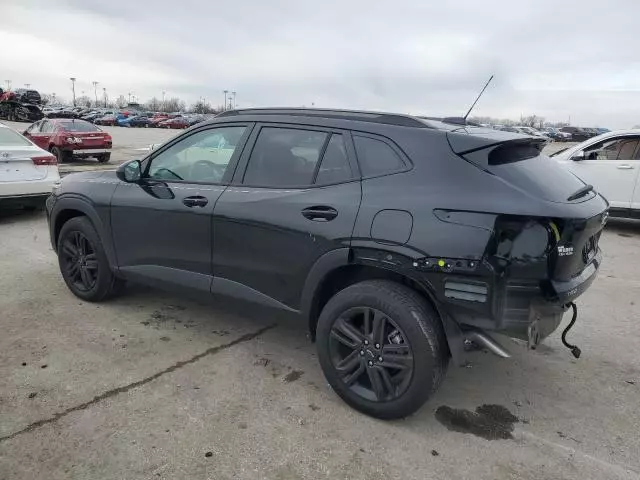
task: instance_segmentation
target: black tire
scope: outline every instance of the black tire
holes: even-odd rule
[[[59,235],[57,246],[59,265],[64,281],[73,294],[86,301],[97,302],[104,300],[116,293],[121,289],[123,282],[113,274],[100,239],[90,220],[85,216],[71,218],[63,225]]]
[[[68,153],[57,147],[52,147],[51,149],[51,153],[56,157],[58,164],[65,163],[69,162],[70,161],[72,157]]]
[[[341,291],[331,298],[322,311],[317,325],[316,340],[320,364],[327,380],[334,390],[345,402],[358,411],[380,419],[392,419],[403,418],[416,412],[437,388],[444,376],[448,365],[449,351],[440,318],[429,302],[415,291],[398,283],[385,280],[372,280],[355,284]],[[367,335],[363,317],[369,313],[362,313],[363,337],[347,337],[343,332],[345,318],[352,318],[350,326],[357,325],[360,310],[372,313],[368,324],[382,324],[380,344],[375,343],[373,334]],[[374,375],[383,395],[379,399],[374,387]],[[350,385],[344,382],[356,375],[357,379]],[[336,365],[341,363],[345,367],[341,375]],[[403,367],[395,370],[394,365]],[[346,368],[347,363],[353,366]]]
[[[104,153],[97,156],[97,159],[99,163],[106,163],[110,161],[110,158],[111,154],[109,153]]]

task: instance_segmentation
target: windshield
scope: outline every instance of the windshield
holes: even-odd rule
[[[30,146],[31,144],[27,139],[18,133],[8,128],[0,128],[0,150],[6,146]]]
[[[99,128],[92,124],[87,122],[73,121],[67,122],[60,122],[59,124],[63,130],[70,132],[97,132],[101,131]]]

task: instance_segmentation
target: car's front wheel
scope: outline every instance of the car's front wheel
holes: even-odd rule
[[[390,419],[406,417],[419,409],[438,386],[446,371],[449,353],[441,321],[432,306],[420,294],[405,286],[388,280],[370,280],[353,285],[336,294],[325,306],[319,318],[316,334],[318,354],[322,369],[330,385],[345,402],[357,410],[377,418]]]
[[[74,217],[65,223],[60,232],[57,245],[59,267],[65,282],[74,295],[84,300],[97,302],[105,299],[117,291],[123,282],[115,276],[111,269],[105,252],[97,232],[88,217]]]

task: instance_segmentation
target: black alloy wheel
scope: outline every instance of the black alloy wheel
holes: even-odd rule
[[[331,361],[342,381],[352,392],[365,399],[372,401],[385,401],[394,400],[406,392],[414,371],[414,359],[411,346],[402,330],[392,318],[377,309],[366,307],[355,307],[347,310],[336,320],[331,329],[330,344]]]
[[[124,281],[115,276],[103,247],[100,237],[89,218],[82,216],[72,218],[65,222],[60,231],[57,241],[57,249],[60,271],[65,282],[73,294],[84,300],[95,302],[101,301],[119,292],[124,285]]]
[[[392,419],[403,418],[416,412],[439,386],[446,372],[449,356],[448,346],[441,319],[433,306],[423,294],[405,285],[389,280],[376,279],[363,281],[352,285],[338,292],[326,303],[319,317],[316,332],[318,356],[324,375],[333,389],[347,404],[361,412],[380,419]]]
[[[64,269],[71,283],[81,292],[90,292],[95,286],[97,281],[99,270],[99,265],[95,248],[84,234],[79,231],[74,231],[61,242],[62,249],[60,256],[61,265]]]

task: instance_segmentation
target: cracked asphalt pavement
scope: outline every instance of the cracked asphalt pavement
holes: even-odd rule
[[[356,413],[339,400],[325,382],[303,324],[276,312],[254,309],[217,298],[207,302],[132,285],[120,298],[101,304],[84,303],[71,295],[60,277],[42,213],[5,212],[0,216],[0,479],[300,479],[580,479],[640,479],[640,334],[637,327],[640,310],[640,223],[611,222],[601,240],[605,258],[599,279],[579,301],[579,319],[568,338],[584,351],[578,361],[561,345],[559,331],[534,353],[509,339],[501,339],[514,355],[506,361],[482,352],[473,352],[468,368],[451,367],[440,391],[415,415],[402,421],[382,422]]]

